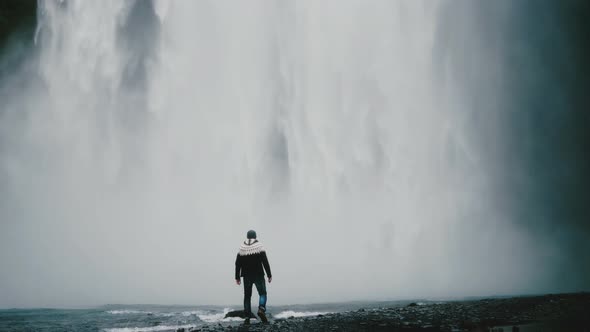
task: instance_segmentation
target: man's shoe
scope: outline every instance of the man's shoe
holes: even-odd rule
[[[264,323],[268,323],[268,320],[264,311],[265,310],[259,309],[258,312],[258,316],[262,319],[260,320]]]
[[[246,318],[244,322],[245,325],[249,325],[250,323],[250,318]]]

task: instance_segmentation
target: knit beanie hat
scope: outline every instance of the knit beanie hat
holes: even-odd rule
[[[253,230],[249,230],[247,233],[247,239],[256,239],[257,236],[255,231]]]

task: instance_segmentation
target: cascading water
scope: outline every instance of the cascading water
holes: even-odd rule
[[[239,300],[239,291],[232,288],[233,258],[246,230],[254,228],[268,248],[275,276],[269,300],[284,303],[355,299],[527,292],[537,260],[524,249],[531,247],[525,235],[519,234],[495,205],[494,167],[489,165],[478,128],[498,126],[494,121],[475,125],[452,60],[447,60],[440,30],[442,1],[299,1],[291,2],[145,1],[41,1],[39,10],[35,54],[29,62],[30,83],[5,100],[0,127],[0,179],[4,196],[12,198],[3,204],[0,217],[13,223],[12,234],[3,234],[5,248],[20,248],[21,263],[11,267],[30,277],[17,279],[6,274],[4,295],[26,303],[31,300],[91,303],[226,303]],[[66,282],[68,289],[55,289]]]

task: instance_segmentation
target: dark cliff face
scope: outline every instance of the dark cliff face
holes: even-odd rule
[[[2,87],[5,83],[3,78],[12,74],[16,74],[23,63],[30,55],[33,45],[37,14],[37,2],[34,0],[0,0],[0,98],[4,92]],[[0,110],[1,115],[2,109]]]
[[[34,32],[36,22],[37,6],[37,0],[2,0],[0,3],[0,51],[4,48],[9,39],[13,34],[20,33],[24,33],[30,35],[31,37]]]
[[[509,144],[506,148],[505,185],[509,207],[513,211],[515,220],[541,241],[558,241],[564,258],[560,263],[561,271],[555,271],[555,283],[586,290],[590,285],[590,267],[587,263],[590,259],[590,156],[590,100],[588,92],[590,83],[590,2],[575,0],[563,1],[517,1],[511,15],[511,24],[504,34],[505,42],[503,91],[505,96],[506,132]],[[562,272],[570,272],[565,278]]]
[[[560,258],[551,284],[583,289],[590,286],[590,250],[590,142],[590,7],[590,2],[583,0],[550,1],[546,0],[527,0],[521,1],[499,0],[495,1],[448,1],[442,10],[437,42],[441,53],[438,61],[450,63],[458,87],[466,98],[472,128],[477,131],[483,158],[493,172],[493,185],[497,195],[495,208],[506,213],[512,222],[538,242],[557,246]]]
[[[507,56],[509,74],[506,89],[509,101],[513,101],[512,106],[506,110],[512,113],[510,127],[511,155],[520,157],[520,162],[514,165],[513,184],[520,175],[520,184],[513,186],[522,203],[516,209],[519,219],[536,221],[525,223],[532,232],[542,232],[544,237],[563,236],[561,247],[567,254],[562,266],[567,269],[572,266],[573,276],[565,278],[557,277],[558,282],[568,282],[582,289],[590,286],[590,267],[587,263],[590,259],[590,130],[590,20],[590,1],[571,0],[567,1],[534,1],[518,2],[517,14],[519,19],[511,32],[520,42],[520,48],[511,49]]]

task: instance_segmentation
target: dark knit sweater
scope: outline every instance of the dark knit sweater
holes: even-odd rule
[[[235,279],[237,280],[241,277],[252,278],[264,276],[264,270],[270,279],[272,274],[265,250],[261,243],[255,239],[248,239],[240,246],[240,250],[237,255],[235,265]]]

